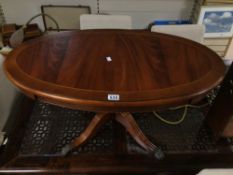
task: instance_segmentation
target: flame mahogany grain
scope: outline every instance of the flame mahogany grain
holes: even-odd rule
[[[219,83],[223,78],[225,67],[219,56],[206,47],[192,41],[186,39],[158,33],[153,33],[146,31],[122,30],[89,30],[83,31],[64,32],[44,37],[31,41],[25,43],[13,51],[9,56],[5,62],[5,70],[10,80],[26,94],[30,97],[38,98],[44,101],[58,105],[76,109],[95,111],[98,112],[82,134],[70,144],[63,148],[62,152],[65,154],[69,152],[74,148],[83,144],[97,132],[98,128],[109,118],[107,114],[115,113],[114,117],[119,123],[123,125],[136,142],[159,159],[163,158],[163,154],[159,148],[149,141],[140,129],[133,117],[129,112],[144,111],[151,111],[156,108],[186,103],[193,98],[204,94]],[[119,101],[108,101],[108,94],[115,94],[119,95]],[[105,57],[111,57],[112,61],[108,62]]]
[[[219,57],[212,51],[206,47],[189,40],[173,36],[145,31],[129,30],[88,30],[86,31],[60,32],[61,33],[46,36],[24,43],[10,54],[5,62],[5,70],[10,80],[26,94],[31,97],[37,97],[45,101],[65,107],[84,110],[110,112],[150,111],[158,107],[175,105],[185,103],[195,97],[205,93],[218,84],[222,80],[224,73],[224,65]],[[120,101],[107,101],[108,94],[120,94]],[[110,63],[106,61],[106,56],[111,56],[112,60]]]

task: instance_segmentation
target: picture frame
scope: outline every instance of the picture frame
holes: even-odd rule
[[[200,14],[198,20],[198,24],[202,24],[205,25],[205,32],[204,37],[207,38],[227,37],[232,37],[233,35],[233,6],[217,6],[203,6],[200,11]]]
[[[91,14],[91,10],[90,6],[75,5],[69,6],[71,5],[42,5],[41,8],[41,12],[49,15],[56,20],[59,26],[59,29],[62,31],[71,30],[75,30],[80,29],[80,16],[83,14]],[[46,31],[57,31],[56,24],[55,26],[54,22],[44,16],[43,17],[43,22],[45,30]]]

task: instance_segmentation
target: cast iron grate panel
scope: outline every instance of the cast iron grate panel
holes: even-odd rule
[[[182,124],[176,125],[170,125],[163,122],[156,118],[153,113],[135,113],[134,115],[137,122],[142,130],[151,141],[156,144],[161,146],[162,150],[168,153],[180,153],[181,151],[184,153],[195,153],[206,152],[210,153],[210,152],[214,153],[218,152],[217,146],[211,134],[210,129],[207,128],[207,126],[204,126],[203,121],[204,117],[200,109],[194,109],[189,108],[186,116]],[[167,110],[159,113],[164,118],[170,121],[177,121],[181,117],[183,113],[183,109],[179,109],[181,110],[171,111]],[[129,147],[128,145],[129,152],[136,153],[140,151],[145,153],[135,142],[132,138],[128,136],[127,138]]]
[[[217,86],[210,91],[206,96],[207,100],[210,106],[211,105],[212,105],[221,87],[221,85],[219,85]]]
[[[83,131],[89,123],[93,117],[94,113],[83,111],[67,109],[60,107],[44,103],[38,101],[35,105],[32,112],[29,122],[26,129],[25,136],[23,139],[20,150],[20,154],[28,154],[33,155],[44,154],[42,155],[51,154],[60,154],[61,150],[65,145],[69,143]],[[95,137],[89,141],[84,145],[73,151],[73,154],[99,152],[112,152],[113,148],[112,140],[113,136],[112,121],[110,121],[103,126]]]
[[[93,117],[95,113],[83,111],[67,109],[37,101],[33,109],[20,149],[20,154],[27,155],[51,155],[60,154],[62,147],[69,143],[83,131]],[[181,125],[173,126],[167,125],[163,123],[154,116],[153,113],[134,113],[135,118],[140,127],[152,142],[161,146],[161,147],[166,153],[187,152],[193,153],[194,152],[217,152],[217,147],[211,136],[211,134],[208,128],[202,126],[204,117],[199,109],[189,109],[188,114],[184,121]],[[114,140],[114,122],[110,120],[102,127],[95,137],[91,139],[84,145],[75,150],[72,154],[89,153],[114,153],[116,146]],[[130,154],[140,153],[145,155],[145,151],[139,147],[129,135],[127,135],[126,144]],[[173,120],[177,119],[182,111],[171,112],[167,111],[160,115],[166,116],[167,119]]]

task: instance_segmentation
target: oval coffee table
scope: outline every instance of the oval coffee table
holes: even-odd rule
[[[70,144],[63,149],[64,154],[68,153],[74,148],[83,144],[97,131],[100,126],[114,114],[114,118],[123,125],[136,142],[146,150],[152,153],[158,158],[162,158],[163,154],[159,148],[149,141],[140,129],[130,112],[135,112],[152,111],[159,108],[167,107],[189,103],[192,99],[206,93],[211,89],[220,83],[223,78],[225,68],[219,56],[206,47],[192,41],[183,38],[162,34],[144,31],[130,30],[88,30],[84,31],[63,32],[43,37],[26,42],[12,52],[5,61],[5,70],[8,77],[19,89],[31,98],[38,99],[53,104],[69,108],[92,111],[97,113],[83,133]]]

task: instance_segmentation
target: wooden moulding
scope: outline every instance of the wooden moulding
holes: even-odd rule
[[[217,95],[208,113],[206,118],[209,125],[213,131],[214,134],[216,138],[217,139],[221,137],[233,137],[233,110],[232,106],[233,102],[233,64],[232,64],[227,73],[225,77]]]

